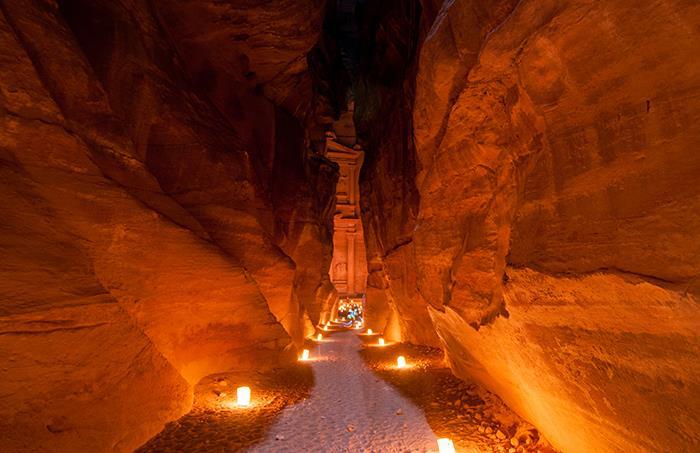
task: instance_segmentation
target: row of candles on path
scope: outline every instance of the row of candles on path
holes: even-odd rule
[[[249,407],[251,400],[251,391],[250,387],[246,386],[242,386],[237,388],[237,398],[236,405],[240,407]],[[455,447],[451,439],[447,438],[437,438],[438,449],[439,453],[456,453]],[[308,359],[308,350],[304,350],[305,355],[306,355]],[[403,356],[399,356],[399,359],[403,359]],[[405,358],[404,363],[405,365]]]
[[[398,368],[402,369],[407,367],[407,363],[405,357],[401,355],[400,354],[397,358],[397,368]],[[306,361],[310,359],[310,353],[308,349],[303,349],[302,354],[300,358],[301,361]],[[384,345],[384,343],[383,339],[380,339],[379,345]]]
[[[243,386],[237,388],[237,398],[236,405],[240,407],[249,407],[251,400],[251,387]],[[439,438],[437,441],[439,453],[456,453],[455,447],[451,439],[447,438]],[[402,369],[407,367],[407,363],[405,357],[400,354],[397,358],[396,368]],[[307,349],[303,349],[300,359],[302,361],[307,361],[310,357],[310,351]],[[383,338],[378,338],[378,346],[384,346],[385,342]],[[323,340],[323,335],[319,333],[316,338],[317,342]],[[368,329],[366,333],[368,335],[374,335],[372,329]]]
[[[407,363],[405,357],[401,355],[397,357],[397,368],[401,369],[407,367]],[[308,349],[303,349],[302,354],[300,358],[301,361],[307,361],[310,357],[310,353]],[[383,337],[379,337],[377,344],[379,346],[385,346],[386,343]],[[316,337],[316,341],[320,342],[323,340],[323,336],[320,332]],[[373,330],[369,328],[366,333],[368,335],[374,335]]]

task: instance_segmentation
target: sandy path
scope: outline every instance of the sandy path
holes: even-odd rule
[[[309,399],[284,410],[264,441],[248,450],[255,452],[396,452],[437,450],[435,437],[424,416],[423,412],[386,383],[378,378],[367,368],[358,353],[362,343],[354,332],[340,332],[325,340],[313,351],[311,364],[315,377],[315,384]]]

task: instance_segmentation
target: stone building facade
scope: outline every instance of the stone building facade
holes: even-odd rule
[[[359,175],[364,156],[363,151],[356,146],[351,146],[350,140],[342,136],[338,137],[333,133],[329,133],[326,142],[326,156],[340,166],[340,174],[336,194],[337,198],[336,211],[334,219],[334,235],[333,239],[334,249],[333,257],[329,273],[332,281],[341,297],[348,296],[357,296],[365,294],[367,275],[367,265],[363,230],[360,215],[359,188]]]

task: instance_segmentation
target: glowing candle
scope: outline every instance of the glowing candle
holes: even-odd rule
[[[251,393],[250,387],[243,386],[237,388],[237,405],[240,406],[246,407],[250,405]]]
[[[453,443],[451,439],[445,438],[439,438],[437,441],[438,445],[438,449],[439,453],[455,453],[456,451]]]
[[[385,344],[385,340],[383,338],[379,338],[378,343],[380,346],[384,346]]]
[[[302,353],[301,361],[302,360],[308,360],[309,358],[309,351],[308,349],[304,349]]]
[[[367,330],[367,334],[370,335],[374,334],[373,333],[373,331],[371,328]]]
[[[406,360],[404,356],[398,356],[397,361],[397,366],[398,368],[402,368],[406,367]]]
[[[317,341],[321,341],[323,337],[322,334],[319,333],[317,336]]]

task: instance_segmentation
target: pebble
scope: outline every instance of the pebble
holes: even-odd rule
[[[514,447],[515,447],[519,446],[520,442],[519,441],[516,437],[514,437],[510,439],[510,444]]]
[[[351,425],[347,425],[346,429],[347,429],[348,432],[352,432],[355,431],[355,426]]]
[[[396,412],[396,415],[401,415],[403,414],[403,410],[402,409],[398,409]]]
[[[285,440],[285,437],[283,435],[279,434],[278,433],[275,437],[275,440],[280,441]]]
[[[500,429],[498,431],[497,429],[496,435],[498,439],[503,440],[507,437],[506,436]]]
[[[493,431],[491,427],[486,427],[485,429],[485,433],[488,434],[494,433],[493,432]]]

